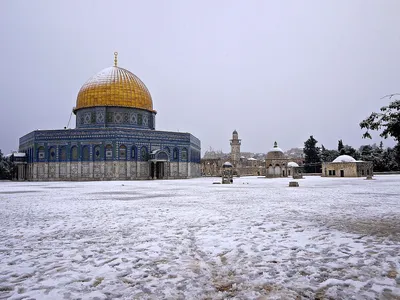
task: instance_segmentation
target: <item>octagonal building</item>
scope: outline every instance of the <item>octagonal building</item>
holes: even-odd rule
[[[23,179],[38,181],[61,180],[120,180],[188,178],[200,176],[200,159],[201,147],[199,139],[189,133],[162,131],[155,130],[155,124],[156,112],[153,108],[153,102],[150,93],[145,85],[139,78],[129,71],[117,66],[117,53],[115,53],[114,66],[104,69],[92,77],[83,85],[78,94],[76,104],[73,111],[76,116],[76,129],[46,130],[35,130],[20,138],[18,151],[26,154],[26,163],[22,172]]]

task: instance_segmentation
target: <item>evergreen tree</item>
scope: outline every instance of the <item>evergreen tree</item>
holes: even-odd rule
[[[369,117],[360,122],[361,129],[366,129],[363,135],[364,138],[371,138],[369,131],[372,130],[379,130],[383,129],[380,136],[386,139],[390,136],[394,138],[397,143],[396,147],[393,150],[393,154],[397,165],[400,165],[400,98],[399,100],[400,94],[392,94],[384,97],[381,99],[388,98],[391,100],[396,97],[397,99],[389,103],[389,105],[381,107],[379,112],[375,112],[371,113]]]
[[[320,172],[320,166],[317,165],[321,162],[320,157],[320,148],[316,146],[316,145],[318,141],[312,136],[310,136],[310,138],[304,143],[304,147],[303,151],[305,156],[305,172]]]
[[[338,155],[339,157],[339,152],[335,150],[330,150],[326,149],[322,144],[321,146],[321,151],[320,156],[321,162],[332,162]]]
[[[344,147],[342,140],[341,138],[338,142],[338,152],[341,153],[341,151]]]
[[[0,149],[0,179],[10,179],[12,178],[12,174],[13,164],[5,159]]]

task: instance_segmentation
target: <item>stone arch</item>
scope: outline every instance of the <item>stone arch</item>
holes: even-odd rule
[[[281,176],[281,168],[279,164],[276,164],[274,168],[274,175],[277,176]]]
[[[157,153],[155,158],[158,160],[163,160],[168,161],[169,159],[168,153],[165,151],[160,151]]]
[[[274,175],[274,169],[271,163],[268,168],[268,175]]]

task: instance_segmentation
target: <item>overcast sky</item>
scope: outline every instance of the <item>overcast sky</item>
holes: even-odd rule
[[[379,99],[386,94],[400,92],[400,0],[263,1],[28,1],[2,0],[0,7],[0,52],[2,63],[0,95],[1,106],[0,129],[0,149],[5,153],[18,148],[19,138],[35,129],[60,129],[67,125],[79,89],[92,75],[105,68],[113,65],[113,51],[119,51],[119,65],[137,75],[147,86],[152,96],[154,109],[158,111],[155,129],[190,132],[202,141],[202,153],[211,147],[217,150],[230,151],[229,141],[233,130],[237,130],[242,141],[242,151],[267,152],[276,140],[282,149],[301,146],[311,134],[327,148],[336,148],[338,139],[356,147],[372,141],[361,139],[362,132],[358,124],[363,119],[389,101]],[[392,146],[394,141],[384,141],[384,146]],[[75,128],[75,119],[73,115],[70,127]],[[380,142],[376,133],[373,141]]]

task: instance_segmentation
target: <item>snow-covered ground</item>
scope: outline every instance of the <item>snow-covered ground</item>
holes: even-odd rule
[[[105,182],[0,182],[0,299],[264,299],[350,299],[392,299],[400,296],[400,176],[375,176],[376,180],[309,177],[299,181],[300,188],[287,187],[290,179],[271,179],[248,177],[236,179],[232,185],[211,184],[220,178],[202,178],[189,180]]]

